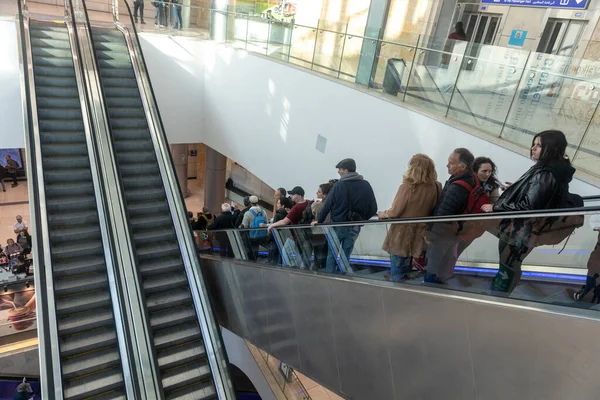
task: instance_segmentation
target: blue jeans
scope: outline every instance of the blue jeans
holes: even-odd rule
[[[173,11],[174,21],[174,29],[182,29],[182,7],[180,6],[174,6]]]
[[[394,282],[400,282],[405,275],[409,274],[412,270],[412,257],[410,256],[406,257],[391,255],[391,280]]]
[[[333,229],[336,235],[340,244],[341,250],[346,257],[348,260],[351,254],[356,240],[360,232],[360,227],[338,227]],[[336,260],[337,256],[336,251],[332,249],[328,254],[326,265],[326,273],[335,273],[337,270],[337,264]]]

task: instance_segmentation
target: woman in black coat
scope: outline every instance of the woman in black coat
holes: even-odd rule
[[[537,163],[532,167],[505,191],[494,205],[490,204],[482,206],[482,210],[486,212],[506,212],[525,211],[561,208],[569,194],[569,184],[575,172],[566,154],[567,142],[565,135],[561,132],[556,130],[549,130],[539,133],[534,137],[530,153],[531,159]],[[500,224],[499,258],[500,263],[499,270],[492,283],[492,291],[510,292],[515,288],[521,277],[521,263],[533,249],[534,245],[531,243],[532,227],[536,221],[529,219],[505,219]]]

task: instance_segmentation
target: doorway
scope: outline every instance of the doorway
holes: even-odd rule
[[[547,23],[536,52],[569,57],[572,57],[578,48],[581,36],[588,21],[562,19],[550,18]]]
[[[501,19],[501,15],[475,12],[465,12],[462,17],[462,21],[464,25],[467,37],[470,43],[476,43],[486,45],[493,45],[497,36]]]

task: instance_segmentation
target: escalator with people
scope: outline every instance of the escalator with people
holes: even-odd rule
[[[47,355],[45,368],[53,368],[48,376],[54,376],[54,398],[78,399],[95,397],[110,399],[125,399],[126,392],[115,318],[109,286],[108,259],[110,255],[106,252],[98,204],[99,200],[92,177],[91,155],[86,140],[87,125],[81,100],[83,87],[78,75],[75,52],[68,22],[53,22],[30,19],[21,12],[20,18],[23,52],[29,121],[28,151],[32,185],[35,208],[31,211],[38,230],[34,251],[36,263],[36,291],[39,323],[40,351]]]

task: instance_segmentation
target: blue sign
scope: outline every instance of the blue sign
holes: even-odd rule
[[[513,30],[509,39],[508,44],[510,46],[516,46],[521,47],[524,45],[527,34],[528,31],[520,30]]]
[[[481,0],[481,3],[486,4],[504,5],[511,6],[541,7],[552,8],[575,9],[586,9],[588,4],[588,0]]]

